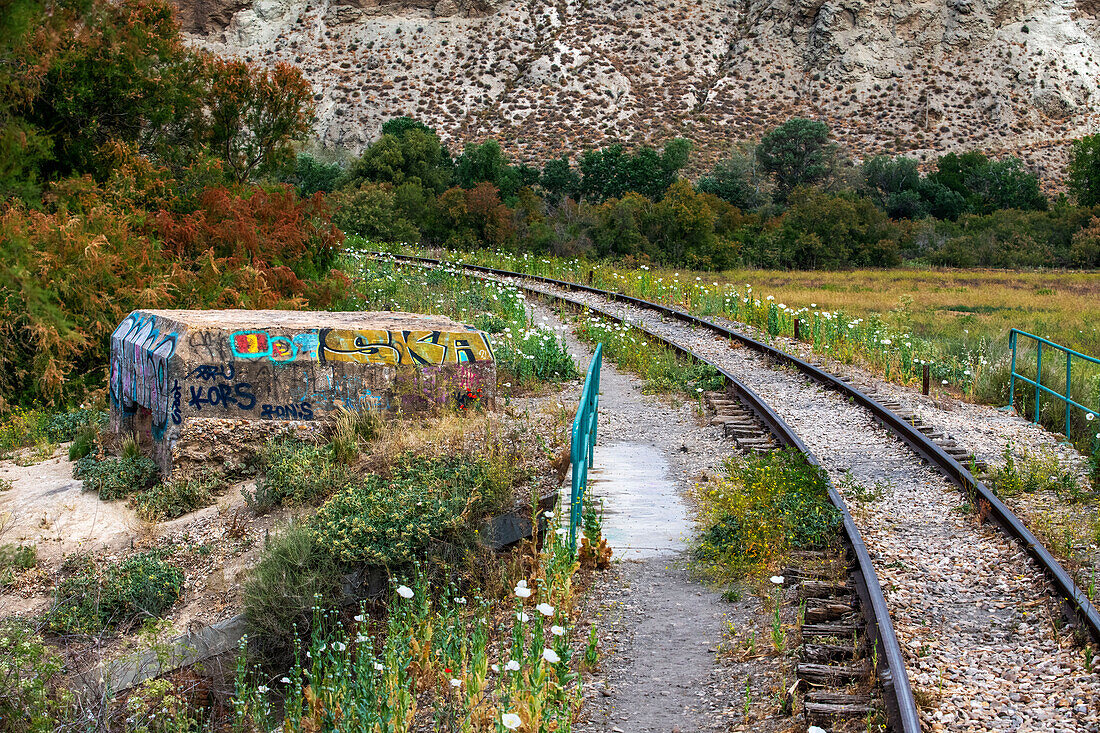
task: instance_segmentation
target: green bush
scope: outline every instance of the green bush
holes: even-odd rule
[[[243,602],[251,649],[256,652],[273,668],[285,668],[292,658],[295,635],[308,637],[314,606],[333,607],[340,591],[340,570],[332,553],[318,546],[310,532],[303,525],[292,525],[272,537],[270,542],[263,550],[258,563],[252,570],[244,587]]]
[[[46,425],[49,418],[48,413],[38,410],[14,409],[0,424],[0,451],[7,452],[17,448],[31,446],[47,440]]]
[[[1052,453],[1038,454],[1023,450],[1016,456],[1010,444],[1003,451],[1004,464],[993,468],[991,472],[990,482],[996,494],[1003,497],[1010,497],[1025,493],[1031,493],[1039,491],[1050,491],[1069,501],[1079,501],[1086,497],[1081,483],[1072,471],[1064,469],[1057,455]]]
[[[226,481],[214,471],[208,471],[194,477],[173,479],[153,485],[147,489],[131,497],[130,504],[142,518],[151,521],[161,521],[178,517],[213,503],[216,495],[223,493],[226,487]]]
[[[87,433],[93,434],[97,431],[106,427],[108,414],[101,410],[80,409],[61,412],[53,412],[45,410],[17,408],[7,415],[0,424],[0,451],[9,451],[16,448],[31,446],[42,443],[54,443],[74,440]]]
[[[0,588],[9,584],[17,571],[26,570],[34,567],[37,563],[37,549],[33,546],[28,546],[9,544],[0,545]]]
[[[96,432],[90,429],[84,429],[73,441],[69,448],[68,455],[70,461],[76,461],[89,455],[95,448]]]
[[[110,501],[125,498],[134,493],[143,491],[154,483],[158,475],[157,465],[150,459],[143,456],[125,456],[118,458],[100,458],[96,455],[90,454],[76,462],[73,473],[74,477],[83,481],[83,489],[87,491],[95,491],[103,501]]]
[[[835,539],[841,520],[840,512],[829,502],[827,477],[822,469],[809,465],[800,453],[790,450],[728,463],[726,479],[699,487],[695,491],[706,527],[695,548],[696,556],[706,561],[728,566],[739,571],[768,564],[792,549],[813,549],[825,546]]]
[[[336,495],[320,508],[310,524],[311,535],[316,543],[344,563],[391,566],[409,562],[432,541],[452,536],[467,520],[499,507],[511,491],[506,476],[497,475],[486,460],[463,457],[427,458],[406,454],[398,458],[390,476],[385,478],[372,473]]]
[[[249,504],[255,511],[262,512],[284,504],[302,505],[317,502],[350,484],[352,474],[348,467],[336,461],[329,447],[292,438],[282,438],[267,444],[261,452],[259,458],[261,477],[257,482],[255,490],[247,496]]]
[[[92,634],[117,628],[143,618],[159,617],[178,600],[182,592],[185,578],[183,572],[168,563],[156,552],[147,552],[132,556],[119,563],[104,566],[86,558],[75,560],[75,572],[60,583],[55,593],[55,603],[48,615],[48,627],[56,633],[81,633]]]
[[[0,729],[12,733],[53,733],[67,717],[71,697],[66,688],[58,683],[63,671],[62,660],[44,643],[40,634],[22,619],[9,618],[0,622]]]
[[[52,440],[62,442],[73,440],[90,430],[94,432],[106,428],[108,420],[108,412],[101,410],[81,409],[50,414],[45,421],[45,430],[48,437]]]

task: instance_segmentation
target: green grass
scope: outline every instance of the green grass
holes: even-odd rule
[[[532,321],[528,314],[523,292],[513,286],[490,282],[447,269],[404,266],[364,258],[345,262],[345,268],[356,280],[355,307],[365,310],[387,310],[442,315],[490,333],[498,370],[498,382],[533,387],[544,382],[568,381],[578,376],[577,368],[558,334]],[[369,244],[352,236],[348,241],[351,248],[373,249]]]
[[[67,561],[67,565],[75,565],[72,573],[58,584],[55,593],[54,605],[47,616],[47,626],[55,633],[95,634],[128,625],[138,620],[161,616],[176,602],[183,591],[184,573],[166,561],[156,551],[134,555],[118,563],[102,563],[90,558],[79,558]]]
[[[729,459],[722,479],[695,486],[692,494],[698,508],[702,531],[694,549],[695,555],[719,578],[747,576],[768,569],[792,550],[823,548],[835,542],[841,514],[828,500],[828,482],[823,470],[809,465],[801,454],[788,450],[745,459]]]
[[[862,366],[900,384],[918,385],[925,365],[929,367],[934,391],[951,393],[996,406],[1007,405],[1010,362],[1008,333],[1013,326],[1084,353],[1100,357],[1100,275],[1080,272],[1025,272],[915,268],[834,272],[745,270],[717,272],[622,266],[612,262],[483,251],[472,252],[428,252],[453,262],[466,262],[578,282],[591,282],[594,286],[677,307],[705,316],[720,316],[755,327],[770,337],[792,337],[797,317],[803,342],[822,356]],[[1073,366],[1072,395],[1077,402],[1100,410],[1100,368],[1080,361]],[[1097,423],[1088,424],[1083,411],[1075,408],[1071,413],[1073,438],[1083,453],[1100,452]],[[1039,422],[1053,432],[1064,431],[1064,404],[1045,396],[1040,398]],[[1065,386],[1064,356],[1052,358],[1048,348],[1043,368],[1043,384]],[[1036,351],[1022,341],[1017,370],[1034,379]],[[1034,397],[1018,391],[1017,411],[1030,418],[1034,410]]]
[[[592,344],[604,343],[604,354],[622,368],[634,372],[645,379],[645,392],[654,393],[681,392],[694,398],[703,392],[721,389],[725,380],[718,371],[708,364],[697,362],[681,354],[630,325],[616,322],[598,315],[585,313],[575,320],[575,332],[580,339]]]

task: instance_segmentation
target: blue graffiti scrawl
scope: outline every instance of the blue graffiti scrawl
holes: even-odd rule
[[[161,440],[168,422],[170,407],[174,406],[174,390],[168,387],[168,361],[175,352],[178,335],[174,332],[162,332],[157,326],[157,316],[144,316],[134,311],[112,332],[109,393],[112,404],[127,414],[133,414],[139,406],[148,408],[152,414],[152,428],[154,437]]]

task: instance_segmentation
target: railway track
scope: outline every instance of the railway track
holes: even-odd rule
[[[1031,532],[958,461],[966,455],[955,446],[941,446],[929,426],[917,426],[861,390],[811,364],[744,335],[728,325],[655,304],[577,284],[425,258],[399,257],[400,261],[459,267],[622,320],[717,368],[726,378],[738,410],[724,429],[749,450],[768,449],[767,440],[798,449],[832,477],[831,500],[842,509],[855,589],[892,729],[902,731],[928,730],[1100,730],[1098,684],[1075,647],[1057,633],[1055,619],[1044,615],[1052,589],[1078,625],[1100,639],[1100,618],[1084,593]],[[856,486],[876,486],[881,497],[858,507],[866,545],[841,493]],[[958,513],[959,488],[1002,530],[997,534]],[[846,601],[827,599],[818,606],[843,608]],[[920,696],[926,711],[918,716],[915,697]],[[840,709],[845,701],[822,696]]]

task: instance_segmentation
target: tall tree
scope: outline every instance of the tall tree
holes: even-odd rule
[[[774,176],[776,198],[784,203],[794,187],[815,185],[823,182],[832,175],[836,166],[836,145],[830,141],[829,129],[825,123],[801,118],[794,118],[765,134],[758,148],[758,157],[763,168]]]
[[[472,188],[483,182],[488,182],[499,188],[503,178],[507,173],[510,165],[497,141],[490,139],[481,144],[468,143],[456,162],[456,182],[463,188]]]
[[[1080,206],[1094,206],[1100,203],[1100,134],[1094,134],[1082,138],[1074,142],[1069,168],[1068,187]]]
[[[50,67],[66,28],[78,14],[79,8],[62,8],[47,0],[0,0],[0,201],[13,196],[32,198],[37,190],[39,167],[49,157],[52,147],[51,139],[30,120],[26,119],[26,114],[39,94],[43,78]]]
[[[919,218],[927,212],[927,207],[919,192],[921,181],[916,159],[899,156],[893,158],[881,155],[870,158],[863,163],[861,170],[865,189],[877,206],[886,211],[892,218]]]
[[[753,147],[746,150],[735,149],[727,159],[718,162],[707,176],[699,180],[698,188],[701,192],[712,194],[743,210],[754,210],[766,204],[769,199],[768,188],[756,159],[756,152]]]
[[[269,69],[258,69],[243,61],[214,58],[209,61],[210,88],[208,102],[211,121],[209,139],[212,150],[224,160],[238,184],[283,165],[293,154],[293,143],[304,139],[312,129],[313,115],[312,90],[298,68],[281,62]]]
[[[124,0],[75,4],[61,0],[50,4],[49,13],[55,8],[68,16],[68,22],[42,78],[40,88],[27,109],[26,121],[52,140],[52,160],[42,168],[47,175],[64,176],[73,173],[89,173],[104,178],[108,165],[101,156],[108,142],[140,145],[143,152],[150,152],[159,136],[149,132],[178,125],[180,120],[196,120],[200,87],[193,55],[183,47],[172,6],[163,0]]]
[[[382,127],[386,132],[366,149],[350,168],[348,174],[348,182],[355,186],[362,182],[388,182],[397,185],[414,183],[436,194],[442,193],[450,185],[453,175],[453,164],[449,154],[435,133],[419,123],[407,126],[402,130],[400,126],[389,124],[398,120],[392,120]]]
[[[552,159],[545,164],[539,182],[541,186],[549,195],[551,202],[555,205],[565,198],[578,199],[580,194],[581,182],[579,174],[572,168],[568,156],[563,156],[558,159]]]

